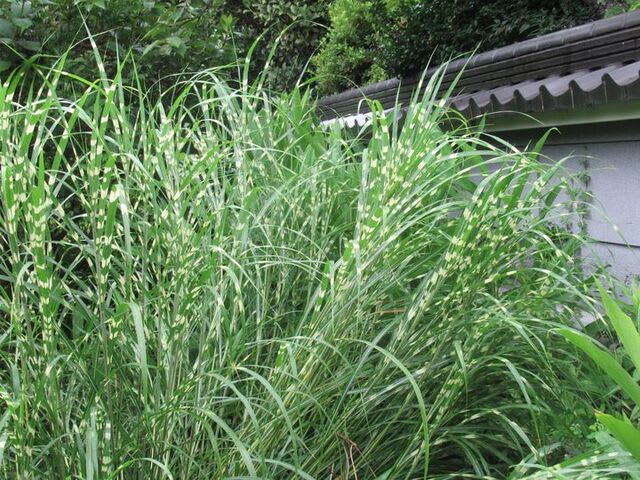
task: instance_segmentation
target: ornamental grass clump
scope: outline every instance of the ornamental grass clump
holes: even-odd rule
[[[439,126],[449,111],[435,98],[439,77],[431,79],[423,98],[414,101],[400,122],[395,114],[377,115],[367,135],[319,125],[309,93],[298,88],[289,95],[272,96],[257,83],[225,84],[213,69],[181,82],[156,101],[142,85],[123,85],[121,73],[90,82],[64,72],[63,61],[34,87],[17,71],[0,88],[1,181],[0,248],[0,470],[4,478],[278,478],[426,478],[469,475],[504,475],[510,466],[543,446],[561,414],[573,420],[589,400],[569,372],[579,368],[566,341],[549,332],[590,308],[576,256],[582,240],[561,226],[572,213],[556,206],[568,183],[558,180],[559,167],[541,163],[536,155],[486,139],[469,126],[447,131]],[[62,82],[73,82],[77,97],[68,100],[56,94]]]

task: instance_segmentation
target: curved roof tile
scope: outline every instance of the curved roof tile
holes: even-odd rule
[[[452,106],[468,117],[499,111],[519,111],[529,113],[619,102],[640,99],[640,10],[630,13],[590,23],[451,62],[443,66],[445,70],[441,91],[445,91],[460,74],[451,102]],[[402,79],[393,79],[321,98],[317,104],[321,118],[326,121],[337,118],[356,117],[342,124],[361,125],[367,122],[369,108],[366,100],[378,100],[385,109],[407,103],[421,84],[421,75]],[[425,78],[430,78],[438,70],[436,66],[426,71]]]

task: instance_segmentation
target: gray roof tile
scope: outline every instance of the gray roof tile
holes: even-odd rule
[[[519,111],[529,113],[619,102],[640,99],[640,10],[551,34],[452,62],[446,65],[442,88],[443,92],[462,71],[451,104],[465,116],[474,117],[485,113],[503,111]],[[318,105],[321,117],[325,120],[370,112],[366,99],[378,100],[386,109],[407,103],[420,84],[420,76],[404,79],[394,79],[322,98]],[[437,70],[432,67],[424,74],[428,80]],[[360,115],[355,123],[365,121],[366,116]]]

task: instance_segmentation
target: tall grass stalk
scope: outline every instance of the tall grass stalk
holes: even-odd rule
[[[319,126],[308,91],[273,97],[258,85],[229,86],[212,70],[180,83],[156,102],[141,85],[123,85],[120,73],[91,82],[65,74],[63,61],[36,88],[17,71],[0,87],[0,147],[2,192],[0,214],[0,363],[0,470],[4,478],[329,478],[390,479],[504,475],[508,468],[543,445],[558,415],[572,415],[564,394],[578,387],[564,372],[576,368],[569,346],[549,331],[589,308],[576,255],[582,241],[558,226],[557,195],[569,185],[555,179],[560,171],[509,145],[487,140],[470,127],[447,132],[438,127],[448,110],[435,97],[437,76],[405,114],[401,131],[394,115],[376,117],[368,137]],[[62,82],[75,82],[78,97],[66,100],[56,93]],[[575,402],[588,402],[578,391]]]

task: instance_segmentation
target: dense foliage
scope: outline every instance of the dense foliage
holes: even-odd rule
[[[311,78],[317,72],[321,93],[335,92],[349,86],[420,71],[430,60],[437,62],[477,48],[487,49],[638,7],[636,0],[515,0],[506,7],[502,1],[436,0],[167,0],[0,0],[0,75],[35,54],[44,55],[37,61],[47,64],[46,58],[57,58],[74,43],[67,65],[80,75],[93,76],[95,66],[91,44],[85,39],[90,31],[102,53],[107,71],[113,74],[117,59],[131,50],[138,65],[137,74],[145,80],[154,81],[175,73],[231,64],[252,52],[253,78],[261,71],[273,52],[269,67],[269,86],[281,90],[291,88],[301,78]],[[253,50],[252,46],[258,38],[262,38]],[[309,69],[309,59],[317,53]]]
[[[636,289],[631,296],[632,302],[632,317],[628,316],[618,304],[600,287],[600,293],[608,317],[620,345],[616,348],[617,358],[609,352],[607,348],[582,333],[567,329],[561,329],[560,333],[576,346],[586,353],[611,378],[630,401],[622,403],[626,411],[624,415],[612,415],[608,413],[597,413],[598,419],[617,440],[624,446],[640,465],[640,429],[636,427],[640,422],[640,386],[636,379],[640,371],[640,335],[639,331],[640,309],[640,292]],[[631,372],[627,371],[627,365],[631,365]]]
[[[315,59],[322,91],[328,94],[350,86],[354,83],[359,84],[420,71],[430,62],[437,63],[448,59],[452,56],[471,52],[478,47],[483,51],[542,34],[601,18],[604,13],[604,3],[596,0],[516,0],[506,3],[501,0],[365,0],[336,0],[330,10],[331,28],[320,52]]]
[[[310,59],[316,52],[325,33],[328,20],[328,7],[332,0],[226,0],[227,6],[235,20],[236,30],[240,33],[242,44],[239,53],[242,57],[248,50],[255,39],[264,32],[264,38],[259,44],[252,63],[255,67],[254,76],[262,69],[273,49],[273,58],[269,63],[267,73],[269,86],[279,90],[292,87],[301,78],[311,72],[309,68]]]
[[[606,340],[604,345],[584,332],[562,327],[557,331],[595,362],[615,386],[613,390],[612,403],[618,412],[614,414],[595,411],[601,427],[592,436],[594,446],[589,450],[574,457],[566,458],[560,463],[548,466],[525,460],[514,470],[515,478],[525,478],[529,480],[541,480],[547,478],[640,478],[640,393],[640,386],[637,379],[640,371],[640,291],[637,286],[630,289],[623,288],[625,295],[625,301],[617,302],[599,285],[600,294],[606,314],[605,325],[609,327],[609,334],[600,335],[600,340]]]
[[[443,131],[437,126],[447,112],[428,96],[408,109],[401,132],[393,117],[375,120],[369,140],[318,125],[307,93],[271,97],[260,85],[229,86],[210,70],[166,93],[173,101],[155,101],[120,75],[77,85],[85,93],[69,101],[58,94],[62,64],[36,92],[16,73],[0,89],[0,147],[2,192],[0,215],[0,409],[0,468],[3,477],[78,478],[406,478],[472,475],[504,476],[511,466],[559,436],[567,453],[585,437],[578,430],[590,420],[590,384],[576,380],[588,374],[566,341],[551,331],[591,308],[577,256],[582,241],[558,226],[570,211],[556,205],[567,184],[556,179],[560,170],[540,164],[535,154],[487,142],[474,130]]]
[[[640,9],[640,0],[600,0],[600,2],[606,6],[605,12],[605,16],[609,17]]]
[[[327,0],[284,1],[280,0],[32,0],[0,0],[0,40],[6,45],[0,48],[0,70],[15,67],[26,57],[39,53],[57,58],[76,42],[68,61],[68,68],[81,75],[94,76],[95,64],[92,46],[86,38],[90,31],[102,54],[106,70],[113,74],[118,55],[122,58],[131,49],[138,65],[137,75],[152,82],[175,73],[230,64],[245,56],[257,39],[263,35],[253,52],[255,66],[264,67],[273,46],[278,44],[269,70],[271,86],[281,89],[291,87],[301,75],[309,58],[314,52],[324,31],[321,24],[326,22]],[[39,63],[46,63],[46,59],[40,58]]]

